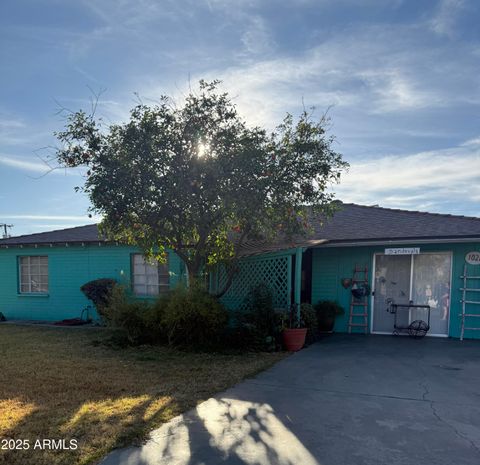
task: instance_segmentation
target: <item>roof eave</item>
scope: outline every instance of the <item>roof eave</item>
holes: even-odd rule
[[[392,238],[364,239],[332,240],[325,242],[325,243],[314,246],[314,248],[323,247],[344,247],[359,246],[382,245],[409,244],[428,244],[451,243],[464,243],[480,241],[480,236],[478,235],[466,236],[442,236],[426,237]]]

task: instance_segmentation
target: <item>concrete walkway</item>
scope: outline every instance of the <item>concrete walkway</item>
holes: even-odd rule
[[[217,464],[296,465],[400,465],[476,465],[480,464],[480,341],[463,341],[429,338],[414,340],[407,337],[342,335],[330,337],[284,360],[271,369],[199,405],[196,409],[176,418],[152,433],[150,440],[141,447],[118,450],[108,455],[101,465],[213,465]]]

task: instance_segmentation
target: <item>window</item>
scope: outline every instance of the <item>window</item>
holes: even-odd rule
[[[24,256],[19,258],[19,289],[20,293],[41,293],[43,294],[48,293],[48,256]]]
[[[134,254],[132,258],[133,282],[133,289],[135,294],[140,295],[157,295],[160,293],[168,291],[169,287],[169,270],[168,263],[164,264],[161,264],[156,261],[148,262],[142,254]]]

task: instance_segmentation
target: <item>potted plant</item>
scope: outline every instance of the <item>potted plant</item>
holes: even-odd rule
[[[292,305],[283,320],[283,324],[282,337],[285,348],[289,351],[298,351],[303,348],[306,339],[307,329],[297,310],[297,305]]]
[[[339,315],[343,315],[345,312],[343,308],[337,302],[325,300],[317,303],[314,307],[317,315],[318,329],[320,333],[332,333],[335,322],[335,318]]]

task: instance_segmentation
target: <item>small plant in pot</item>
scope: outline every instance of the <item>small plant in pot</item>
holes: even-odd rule
[[[282,337],[285,348],[289,351],[298,351],[303,348],[308,330],[305,324],[299,315],[297,310],[298,306],[295,304],[290,307],[283,320],[283,324]]]
[[[317,303],[314,307],[317,315],[318,329],[320,333],[332,333],[334,326],[335,322],[335,318],[339,315],[343,315],[345,312],[343,308],[337,302],[325,300]]]

